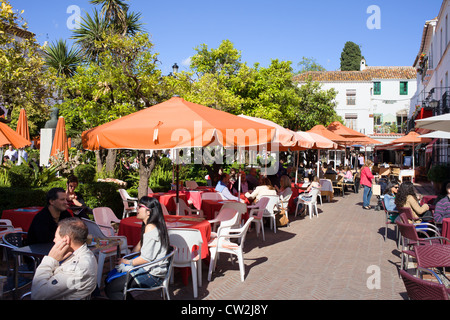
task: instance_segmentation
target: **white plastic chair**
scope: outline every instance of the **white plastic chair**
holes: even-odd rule
[[[182,216],[189,215],[195,215],[201,217],[203,217],[203,210],[200,209],[200,210],[189,207],[184,200],[179,198],[179,210],[178,215]],[[174,197],[174,201],[176,201]]]
[[[168,232],[171,245],[175,246],[177,250],[174,256],[173,263],[174,267],[191,267],[193,291],[194,298],[198,298],[198,287],[202,286],[201,248],[203,243],[201,232],[197,229],[181,228],[170,228]]]
[[[137,203],[138,199],[136,198],[130,197],[126,190],[124,189],[119,189],[119,192],[123,201],[124,209],[122,218],[124,218],[128,217],[130,213],[137,213]]]
[[[198,186],[197,182],[195,181],[185,181],[185,184],[186,188],[193,190],[197,188]]]
[[[221,200],[225,200],[221,193],[217,192],[203,192],[201,195],[201,199],[204,200],[215,200],[219,201]]]
[[[4,234],[12,232],[21,232],[24,230],[20,227],[15,228],[12,224],[11,220],[7,219],[0,219],[0,243],[2,242],[2,238]]]
[[[295,216],[297,216],[298,210],[298,206],[303,203],[304,205],[308,207],[309,215],[310,219],[314,216],[314,212],[318,218],[317,200],[318,194],[320,190],[318,189],[314,189],[310,192],[311,196],[310,200],[302,200],[299,195],[298,199],[295,214]]]
[[[169,213],[166,206],[164,204],[160,203],[162,209],[163,215],[169,215]]]
[[[109,228],[106,226],[99,226],[96,222],[83,218],[81,218],[85,223],[87,225],[89,234],[94,238],[101,239],[118,239],[122,241],[120,249],[122,254],[128,254],[129,252],[126,236],[107,236],[102,232],[101,227]],[[107,257],[116,256],[117,252],[115,248],[110,250],[103,250],[98,252],[98,263],[97,284],[100,289],[103,270],[104,262]]]
[[[246,208],[250,208],[249,216],[254,218],[253,219],[253,223],[257,224],[256,229],[257,235],[258,237],[260,232],[262,233],[263,239],[265,242],[263,215],[270,200],[269,197],[264,196],[254,205],[249,206]]]
[[[94,208],[93,211],[94,220],[100,227],[100,228],[105,235],[110,236],[115,236],[117,235],[114,228],[112,226],[112,222],[116,223],[120,223],[120,221],[111,209],[107,207],[97,207],[99,208]],[[102,226],[107,226],[107,228],[106,228]]]
[[[176,252],[177,248],[173,246],[171,246],[170,252],[165,256],[163,258],[134,267],[127,271],[125,284],[123,292],[123,299],[126,300],[127,295],[129,292],[140,291],[154,291],[162,289],[162,296],[164,300],[170,300],[169,290],[168,288],[172,273],[173,265],[173,257]],[[136,270],[142,268],[149,268],[149,273],[151,269],[151,266],[160,264],[160,263],[167,260],[168,266],[167,273],[161,286],[159,286],[148,288],[144,288],[136,287],[128,288],[128,284],[132,277],[131,273]],[[140,254],[140,252],[137,252],[123,257],[126,259],[130,259]]]
[[[243,250],[245,239],[246,234],[250,225],[254,218],[250,217],[242,228],[234,229],[227,228],[221,229],[219,227],[217,238],[212,241],[209,245],[210,255],[211,256],[209,269],[208,274],[208,281],[211,281],[212,272],[215,270],[217,261],[220,253],[227,253],[232,255],[236,255],[238,259],[241,279],[242,283],[245,279],[245,268],[243,256]],[[231,242],[229,239],[237,239],[238,243]]]
[[[263,218],[269,218],[271,223],[271,228],[273,228],[275,234],[276,232],[276,211],[278,207],[279,200],[280,200],[278,195],[273,195],[269,196],[266,196],[270,199],[263,213]]]
[[[211,237],[213,237],[213,232],[215,233],[217,228],[217,224],[220,224],[222,227],[222,223],[229,222],[227,221],[233,220],[233,225],[232,223],[231,227],[238,227],[240,223],[239,219],[240,215],[240,214],[239,211],[233,208],[224,208],[222,207],[220,211],[216,217],[213,219],[207,221],[212,225],[212,230]],[[237,218],[236,215],[239,215]]]

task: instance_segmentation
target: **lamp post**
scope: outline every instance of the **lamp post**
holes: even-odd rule
[[[180,67],[176,64],[178,63],[174,63],[173,67],[172,65],[173,74],[176,74],[178,72],[179,68]]]

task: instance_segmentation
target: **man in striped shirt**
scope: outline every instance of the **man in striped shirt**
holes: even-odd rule
[[[450,218],[450,183],[449,181],[446,185],[446,187],[447,195],[439,201],[437,202],[434,213],[434,221],[437,223],[441,224],[443,219],[446,218]]]

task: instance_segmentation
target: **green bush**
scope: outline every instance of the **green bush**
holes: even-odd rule
[[[4,187],[0,187],[0,212],[3,212],[3,210],[20,208],[32,206],[45,206],[46,202],[46,194],[49,189],[45,188],[22,188]]]
[[[450,179],[450,165],[448,164],[442,164],[440,165],[436,165],[432,166],[428,172],[427,176],[429,181],[432,181],[440,183]]]
[[[81,183],[90,183],[94,181],[96,174],[96,170],[94,166],[87,164],[82,164],[75,167],[74,172],[75,175]]]
[[[34,180],[34,170],[28,166],[26,165],[18,165],[20,166],[13,165],[7,170],[9,183],[13,187],[21,188],[24,187],[30,187],[32,183]]]
[[[108,207],[120,218],[122,215],[123,209],[123,205],[122,200],[118,191],[119,187],[117,184],[109,182],[92,182],[90,183],[80,184],[77,189],[81,194],[87,206],[93,209],[97,207]]]

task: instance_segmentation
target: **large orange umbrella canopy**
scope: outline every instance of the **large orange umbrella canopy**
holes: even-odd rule
[[[68,140],[65,127],[65,122],[64,117],[59,117],[55,131],[55,134],[54,138],[50,155],[54,157],[56,157],[59,151],[60,152],[64,152],[64,157],[65,161],[68,161]]]
[[[313,142],[313,146],[306,149],[337,149],[338,145],[329,139],[318,134],[313,132],[308,132],[298,131],[297,130],[296,135],[301,136],[308,139]]]
[[[406,135],[390,142],[390,144],[396,144],[403,143],[407,144],[424,143],[429,142],[432,140],[428,138],[424,138],[418,137],[421,135],[413,130]]]
[[[29,130],[28,121],[25,109],[23,107],[20,111],[19,117],[17,125],[16,132],[29,141],[31,141],[30,139],[30,135]]]
[[[343,137],[347,139],[347,141],[345,144],[349,145],[350,144],[373,145],[378,144],[382,144],[382,142],[369,137],[364,134],[352,129],[345,126],[337,121],[330,124],[327,128],[330,131]]]
[[[350,141],[346,138],[332,131],[328,130],[325,126],[321,125],[317,125],[315,126],[306,132],[308,132],[315,133],[320,135],[339,144],[344,144],[349,142]]]
[[[275,136],[276,128],[224,112],[187,101],[179,97],[174,97],[164,102],[134,113],[84,132],[82,136],[83,147],[88,150],[113,149],[155,150],[193,147],[203,147],[217,143],[225,147],[256,146],[270,143]]]
[[[0,122],[0,146],[3,146],[11,144],[14,148],[19,149],[31,145],[31,142],[26,139],[19,134],[4,123]]]
[[[269,120],[261,118],[253,117],[241,114],[239,117],[253,121],[273,127],[277,129],[276,135],[272,143],[277,143],[279,149],[285,149],[293,147],[297,144],[296,143],[294,132],[279,125]]]
[[[330,125],[326,128],[329,130],[337,134],[347,138],[352,137],[350,138],[361,137],[365,137],[367,136],[357,131],[352,129],[345,126],[341,123],[337,121],[330,123]]]

